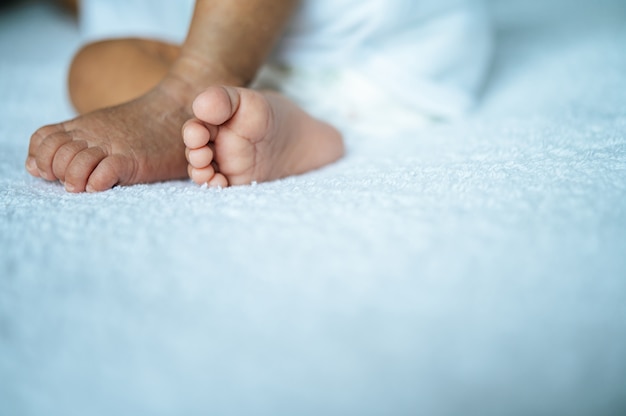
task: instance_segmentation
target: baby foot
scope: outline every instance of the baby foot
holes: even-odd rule
[[[42,127],[31,138],[26,166],[29,174],[52,181],[61,180],[68,192],[103,191],[114,186],[153,182],[185,177],[186,163],[184,156],[184,147],[180,142],[180,126],[190,116],[178,101],[163,91],[156,89],[134,101],[88,114],[63,123]]]
[[[207,89],[196,98],[193,104],[193,112],[196,118],[186,122],[183,128],[183,139],[187,148],[185,153],[188,161],[188,175],[196,183],[222,187],[268,181],[306,172],[321,167],[339,159],[345,153],[341,136],[335,128],[308,115],[294,103],[278,93],[257,91],[243,88],[214,86]]]

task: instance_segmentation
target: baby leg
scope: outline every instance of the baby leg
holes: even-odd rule
[[[146,93],[158,84],[167,74],[172,64],[181,52],[179,46],[155,40],[141,39],[113,39],[87,44],[75,56],[70,67],[69,78],[69,92],[73,105],[80,114],[130,101]]]

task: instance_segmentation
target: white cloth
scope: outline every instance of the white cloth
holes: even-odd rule
[[[488,66],[491,44],[489,25],[484,6],[480,0],[308,0],[303,2],[272,54],[271,62],[293,70],[284,73],[299,79],[284,79],[281,84],[303,87],[307,79],[314,83],[321,77],[328,79],[328,70],[336,73],[330,78],[351,84],[369,80],[371,90],[379,90],[375,95],[387,95],[398,109],[407,108],[435,117],[451,117],[464,113],[473,103]],[[83,31],[88,39],[121,36],[150,36],[180,43],[184,38],[193,8],[193,0],[172,1],[138,0],[84,0],[81,19]],[[350,107],[361,106],[362,98],[355,90],[355,101]],[[324,86],[324,94],[338,84]],[[298,88],[286,86],[285,90],[297,92]],[[294,97],[304,101],[310,97]],[[316,85],[312,85],[308,90],[315,90]]]
[[[374,84],[382,87],[403,102],[428,114],[447,117],[461,114],[471,106],[485,74],[491,51],[491,35],[484,5],[480,0],[349,0],[320,1],[305,1],[275,51],[274,58],[288,66],[300,68],[338,67],[361,73]]]

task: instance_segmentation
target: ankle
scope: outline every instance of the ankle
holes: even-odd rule
[[[210,86],[218,84],[219,85],[244,86],[246,81],[232,72],[218,61],[213,61],[187,52],[180,55],[172,65],[162,84],[175,89],[189,97],[193,98]]]

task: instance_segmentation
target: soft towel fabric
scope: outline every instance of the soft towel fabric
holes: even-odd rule
[[[377,88],[379,96],[389,96],[401,113],[405,108],[434,117],[453,117],[461,115],[471,108],[487,71],[491,55],[491,28],[483,2],[479,0],[307,0],[302,2],[272,54],[270,64],[291,70],[279,84],[290,84],[283,89],[299,101],[317,100],[321,94],[310,97],[302,91],[323,90],[326,95],[334,95],[334,88],[340,88],[343,81],[366,80],[372,90]],[[142,0],[85,0],[81,9],[81,27],[87,40],[130,36],[153,37],[179,43],[184,40],[194,1]],[[355,93],[355,97],[343,94],[345,105],[354,107],[364,100]],[[361,118],[371,118],[377,114],[375,110],[363,114]],[[324,85],[318,83],[335,79],[339,82]],[[342,107],[339,101],[333,109],[336,113]],[[311,79],[311,87],[302,86]]]
[[[349,154],[339,163],[309,174],[270,183],[220,190],[206,190],[185,181],[123,187],[95,195],[69,195],[61,186],[29,177],[23,167],[29,136],[38,126],[72,117],[64,86],[69,59],[81,41],[74,22],[50,8],[49,1],[0,13],[0,325],[0,415],[416,415],[622,415],[626,413],[626,97],[626,5],[622,0],[552,1],[499,0],[494,3],[497,45],[493,69],[480,108],[465,119],[413,129],[382,129],[389,115],[384,105],[368,130],[356,131],[344,124]]]

